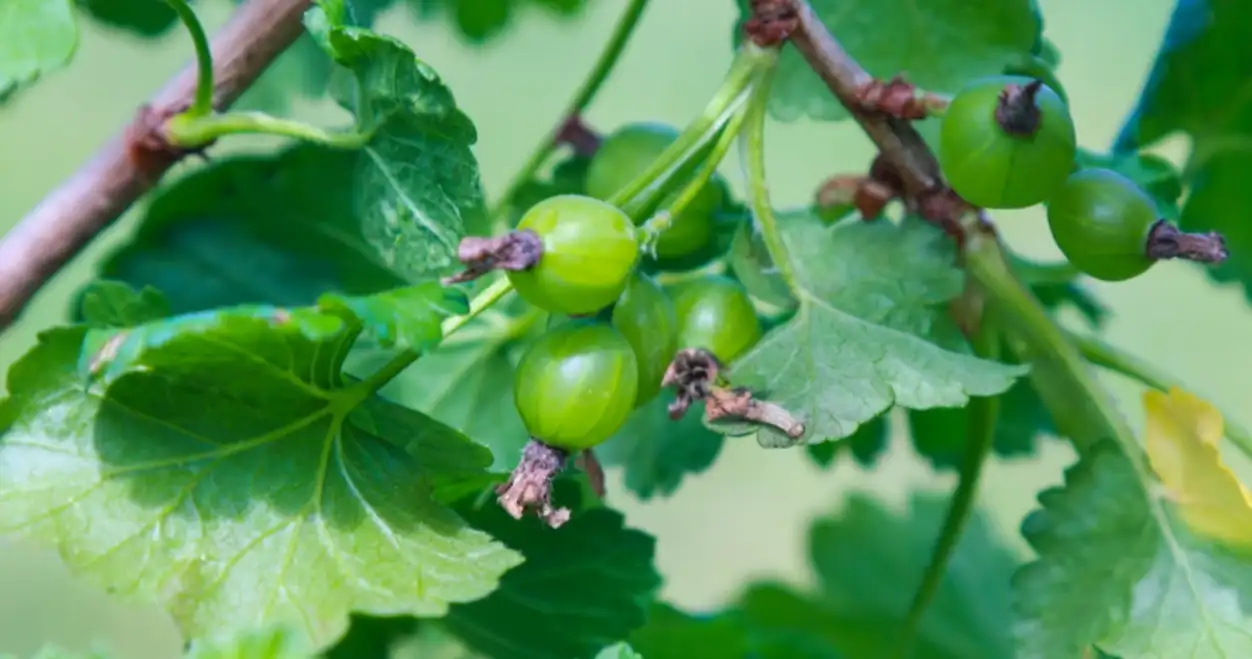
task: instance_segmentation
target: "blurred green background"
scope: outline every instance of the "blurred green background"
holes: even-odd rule
[[[748,442],[730,443],[712,470],[687,481],[675,497],[642,504],[620,488],[620,474],[610,473],[612,503],[626,513],[631,524],[658,535],[659,565],[667,577],[666,595],[684,607],[712,607],[736,592],[747,579],[766,575],[806,580],[805,536],[808,519],[836,508],[842,491],[869,488],[898,505],[909,488],[951,489],[954,475],[937,476],[912,456],[906,442],[897,440],[889,458],[867,473],[846,462],[825,473],[810,464],[801,451],[765,451]],[[403,9],[388,14],[378,27],[405,40],[444,76],[480,129],[478,155],[490,193],[497,193],[554,120],[610,32],[623,1],[596,1],[579,20],[565,22],[532,12],[484,49],[463,44],[442,22],[415,25]],[[89,27],[71,69],[53,75],[0,110],[0,230],[7,230],[131,117],[136,105],[190,58],[190,43],[181,31],[154,43]],[[1252,351],[1242,350],[1244,337],[1252,336],[1252,314],[1238,289],[1212,287],[1197,268],[1166,262],[1132,283],[1092,286],[1115,311],[1108,339],[1152,359],[1222,408],[1243,416],[1252,399],[1245,374],[1252,370]],[[100,644],[133,659],[175,657],[182,645],[164,614],[155,608],[117,601],[74,580],[48,550],[0,539],[0,652],[31,653],[47,640],[80,650]],[[619,68],[587,117],[601,130],[640,118],[681,124],[701,109],[728,65],[735,4],[728,0],[658,0],[651,5]],[[1099,150],[1110,143],[1139,90],[1171,10],[1171,0],[1050,0],[1042,3],[1049,36],[1064,54],[1059,76],[1068,90],[1082,145]],[[863,167],[873,153],[853,124],[817,124],[770,125],[767,167],[775,197],[781,205],[805,203],[823,177],[842,169]],[[994,463],[980,496],[1010,544],[1025,553],[1015,529],[1041,487],[1057,482],[1073,455],[1059,442],[1049,442],[1039,460]],[[29,347],[38,331],[63,320],[72,292],[92,274],[95,260],[130,232],[133,222],[124,219],[55,279],[0,344],[0,368],[5,368]],[[1028,256],[1058,258],[1040,210],[997,215],[1008,241]],[[1109,377],[1132,423],[1142,424],[1137,387]],[[303,104],[295,112],[311,120],[332,123],[343,116],[326,104]],[[198,2],[210,30],[224,21],[229,2]],[[1160,151],[1177,162],[1188,146],[1180,141]],[[739,176],[733,161],[724,171],[737,184]]]

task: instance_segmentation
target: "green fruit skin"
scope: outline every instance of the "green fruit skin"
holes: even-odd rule
[[[1031,78],[1012,76],[996,76],[977,80],[957,94],[944,114],[940,130],[939,161],[944,174],[952,188],[967,202],[985,208],[1013,209],[1029,207],[1047,200],[1064,184],[1073,167],[1077,151],[1076,133],[1068,108],[1054,90],[1044,85],[1036,95],[1036,102],[1041,111],[1041,123],[1037,132],[1029,136],[1017,136],[1007,133],[994,119],[999,96],[1007,84],[1026,85]]]
[[[638,365],[631,343],[616,329],[604,321],[576,319],[549,330],[530,346],[519,362],[514,374],[514,402],[527,430],[533,438],[551,446],[573,452],[591,448],[603,442],[620,430],[634,408],[638,384]]]
[[[1049,228],[1058,246],[1072,265],[1093,278],[1111,282],[1125,281],[1146,272],[1154,263],[1146,254],[1147,242],[1152,226],[1159,220],[1153,200],[1129,178],[1109,169],[1093,168],[1076,172],[1049,202],[1047,212]]]
[[[679,131],[666,125],[651,123],[634,123],[621,128],[604,139],[588,166],[585,185],[587,194],[594,198],[607,200],[645,171],[679,136]],[[658,237],[656,251],[658,258],[678,258],[693,253],[706,245],[712,238],[714,227],[713,215],[722,202],[723,192],[714,181],[709,181],[682,213],[672,219],[671,226]],[[660,208],[668,207],[682,191],[680,187],[661,201]],[[648,218],[639,218],[641,223]]]
[[[679,333],[678,348],[703,348],[725,363],[733,361],[755,345],[763,335],[761,323],[745,290],[738,282],[724,277],[712,276],[686,284],[673,299],[678,318]]]
[[[640,406],[652,400],[661,390],[661,381],[678,348],[678,321],[674,305],[668,294],[652,279],[642,274],[637,274],[631,281],[613,309],[611,324],[622,333],[631,345],[636,356],[638,368],[638,385],[635,406]]]
[[[628,216],[619,209],[600,200],[578,195],[558,195],[540,202],[528,210],[517,225],[518,230],[530,229],[542,237],[543,253],[536,267],[523,271],[508,271],[507,275],[521,297],[535,306],[550,312],[577,315],[592,313],[613,303],[623,291],[638,260],[639,250],[638,233]]]

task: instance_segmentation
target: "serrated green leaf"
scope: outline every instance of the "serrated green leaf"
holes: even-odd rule
[[[78,44],[78,29],[75,21],[73,0],[6,0],[0,7],[0,103],[20,88],[33,83],[43,75],[61,68],[72,59]]]
[[[700,473],[711,467],[722,447],[724,437],[705,428],[700,419],[704,413],[703,404],[694,405],[684,417],[676,421],[669,417],[667,407],[673,399],[673,392],[663,391],[660,395],[632,413],[625,426],[609,440],[595,448],[595,454],[604,466],[622,466],[625,470],[625,485],[642,500],[648,500],[655,496],[665,497],[674,493],[687,475]]]
[[[112,27],[121,28],[145,37],[161,36],[170,30],[178,21],[177,15],[166,2],[158,0],[145,1],[127,0],[76,0],[78,6],[94,19],[105,25]]]
[[[240,633],[223,637],[198,639],[193,640],[186,655],[187,659],[314,659],[315,655],[301,637],[285,627],[277,627],[268,629],[244,631]]]
[[[354,211],[352,186],[344,184],[356,168],[359,152],[336,151],[301,144],[269,156],[241,156],[219,160],[170,184],[148,205],[135,238],[104,260],[101,275],[140,288],[152,286],[166,293],[176,314],[242,304],[311,305],[326,291],[357,297],[403,286],[407,281],[386,266],[367,242]]]
[[[349,89],[332,89],[338,103],[356,115],[357,130],[371,136],[352,176],[356,209],[366,239],[388,266],[410,279],[449,273],[460,268],[455,253],[468,225],[472,225],[486,210],[476,158],[470,149],[478,138],[474,125],[456,105],[453,95],[434,71],[401,42],[358,27],[330,24],[323,42],[334,62],[350,72],[355,82]],[[309,22],[330,22],[318,7],[309,11]]]
[[[395,646],[419,630],[419,620],[408,616],[378,617],[353,614],[346,634],[324,653],[325,659],[394,659]]]
[[[490,448],[494,456],[493,471],[508,471],[516,466],[529,436],[515,406],[513,398],[513,372],[527,338],[542,330],[538,312],[518,309],[525,305],[515,304],[494,307],[453,335],[382,389],[380,393],[389,399],[427,414]],[[378,367],[389,356],[375,352],[359,354],[348,371],[367,373]]]
[[[695,616],[663,603],[657,603],[650,611],[648,624],[631,636],[632,645],[640,650],[646,659],[687,659],[693,657],[704,659],[741,659],[748,657],[763,659],[793,659],[799,657],[810,659],[845,659],[842,655],[820,637],[805,631],[781,630],[756,625],[748,617],[733,609],[712,615]]]
[[[971,2],[964,0],[811,0],[810,4],[819,18],[837,33],[844,48],[875,78],[889,78],[903,72],[913,84],[933,92],[954,93],[973,78],[1000,74],[1004,67],[1029,55],[1042,30],[1042,24],[1031,8],[1031,0],[1001,0],[997,2]],[[841,120],[850,116],[795,48],[783,50],[769,105],[770,115],[783,122],[805,118],[820,120]],[[740,18],[735,31],[735,44],[743,39],[742,24],[750,15],[749,0],[738,0]]]
[[[820,583],[816,593],[803,595],[777,583],[752,585],[737,605],[748,624],[781,631],[807,632],[825,639],[849,659],[870,659],[896,655],[903,621],[911,595],[920,581],[946,512],[946,500],[931,494],[914,494],[903,513],[891,512],[865,493],[853,493],[839,514],[819,519],[809,534],[809,552]],[[1010,551],[1001,544],[988,520],[976,510],[968,523],[937,594],[920,624],[911,656],[915,659],[1011,659],[1015,654],[1010,633],[1012,598],[1007,579],[1017,565]]]
[[[319,297],[318,306],[323,310],[352,318],[359,322],[378,345],[384,348],[395,347],[425,351],[437,345],[443,337],[441,321],[449,317],[467,314],[469,310],[468,300],[463,291],[446,288],[437,281],[392,290],[364,297],[351,297],[330,293]]]
[[[1042,433],[1056,433],[1050,414],[1028,380],[1014,382],[1012,387],[1001,395],[1000,410],[997,420],[992,449],[996,455],[1009,458],[1033,455],[1036,449],[1036,440]],[[967,408],[941,408],[929,410],[910,410],[908,415],[910,432],[915,450],[937,469],[958,469],[963,460],[968,433],[967,427],[969,416]]]
[[[1252,589],[1252,560],[1229,553],[1195,538],[1180,521],[1156,499],[1155,481],[1147,482],[1118,446],[1108,442],[1098,445],[1067,471],[1064,486],[1043,491],[1039,497],[1041,507],[1025,519],[1022,532],[1040,558],[1022,568],[1012,579],[1019,622],[1015,630],[1024,657],[1077,656],[1085,646],[1095,645],[1124,659],[1145,659],[1152,657],[1234,658],[1252,656],[1252,607],[1246,596]]]
[[[19,533],[55,545],[71,569],[118,594],[162,603],[188,637],[250,629],[259,624],[291,623],[318,649],[335,640],[346,628],[350,611],[440,616],[454,603],[483,598],[522,557],[467,524],[437,500],[443,488],[484,477],[489,455],[457,432],[417,412],[396,406],[345,380],[339,371],[357,331],[340,317],[309,308],[250,306],[181,316],[121,330],[60,329],[50,333],[9,372],[10,397],[0,408],[0,427],[9,428],[0,440],[0,531]]]
[[[98,279],[91,282],[80,291],[74,316],[92,327],[125,327],[140,324],[168,316],[172,313],[169,301],[162,292],[150,286],[137,291],[126,283],[107,279]]]
[[[807,445],[806,450],[811,460],[820,467],[827,468],[831,466],[839,453],[845,451],[850,451],[857,464],[867,468],[873,466],[886,448],[889,437],[889,426],[887,414],[885,413],[859,426],[853,434],[841,440]]]
[[[470,499],[457,508],[475,527],[486,530],[526,557],[525,563],[502,578],[498,589],[485,599],[453,606],[443,624],[470,647],[494,659],[563,659],[592,656],[600,649],[625,637],[645,622],[646,606],[662,583],[654,566],[655,538],[625,526],[622,514],[603,507],[581,509],[563,490],[557,492],[557,500],[577,511],[569,522],[554,530],[533,516],[516,521],[496,505],[478,506]]]
[[[623,642],[618,643],[604,648],[596,654],[595,659],[645,659],[642,655],[634,651],[632,647],[627,643]]]
[[[961,292],[964,275],[955,267],[950,244],[939,230],[916,220],[903,223],[846,221],[829,226],[807,210],[785,214],[778,223],[796,278],[799,307],[793,319],[773,330],[730,367],[729,377],[735,385],[744,386],[786,409],[806,425],[805,443],[842,439],[895,404],[910,409],[963,406],[971,396],[996,395],[1008,389],[1027,368],[981,360],[971,355],[941,305]],[[764,446],[789,446],[797,442],[774,428],[758,428],[755,437]],[[729,434],[744,434],[742,424],[722,426]]]

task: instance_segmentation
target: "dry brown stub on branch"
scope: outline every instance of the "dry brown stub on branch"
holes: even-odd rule
[[[806,427],[784,408],[774,403],[759,399],[748,389],[740,387],[727,387],[720,384],[722,366],[715,356],[706,350],[695,348],[687,348],[679,351],[667,369],[662,382],[663,387],[676,387],[676,400],[668,406],[671,419],[681,419],[693,403],[700,401],[705,403],[704,419],[709,422],[721,420],[750,422],[774,427],[792,439],[799,439],[805,433]]]
[[[466,282],[476,279],[494,270],[511,271],[520,271],[527,270],[537,265],[542,257],[544,248],[542,238],[535,232],[527,229],[508,232],[499,236],[489,237],[470,236],[462,239],[458,247],[458,260],[465,266],[465,270],[442,280],[444,285]]]

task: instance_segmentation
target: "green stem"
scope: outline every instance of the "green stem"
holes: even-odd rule
[[[1000,396],[972,398],[967,407],[966,441],[959,482],[949,505],[940,535],[931,553],[931,558],[910,606],[900,644],[900,658],[907,656],[911,640],[918,632],[923,616],[936,595],[965,527],[975,508],[976,497],[984,465],[993,446],[1001,401]],[[1001,358],[1002,336],[993,308],[985,307],[977,334],[971,340],[975,354],[985,359],[997,361]]]
[[[1068,332],[1069,339],[1088,362],[1124,376],[1157,390],[1166,391],[1174,387],[1184,388],[1178,380],[1164,373],[1146,361],[1115,346],[1109,344],[1097,338]],[[1252,458],[1252,434],[1245,428],[1233,420],[1231,416],[1223,412],[1226,438],[1247,457]]]
[[[581,114],[596,96],[619,60],[649,0],[631,0],[614,29],[609,41],[566,109],[563,119]],[[493,223],[503,215],[520,189],[529,182],[557,148],[556,134],[550,133],[534,150],[526,162],[518,171],[502,196],[498,205],[491,213]]]
[[[1133,431],[1116,408],[1111,398],[1092,375],[1086,362],[1038,301],[1016,277],[1006,263],[998,238],[979,231],[970,231],[966,240],[965,263],[967,271],[981,286],[987,295],[987,303],[995,307],[1002,318],[1010,344],[1021,360],[1031,366],[1031,381],[1052,415],[1060,432],[1071,440],[1081,455],[1103,439],[1116,439],[1128,451],[1137,444]]]
[[[770,258],[778,269],[780,276],[795,298],[799,299],[799,288],[793,264],[788,256],[787,251],[770,198],[764,164],[764,135],[768,100],[773,78],[773,69],[765,73],[755,91],[747,111],[748,119],[743,134],[742,159],[747,181],[747,201]]]
[[[185,114],[194,117],[204,117],[212,114],[214,110],[212,104],[213,97],[214,77],[212,55],[207,36],[195,13],[185,0],[165,0],[176,13],[190,34],[196,53],[198,76],[194,99],[192,104]]]
[[[740,109],[731,116],[719,135],[702,167],[671,204],[646,222],[641,228],[641,233],[645,236],[646,244],[651,244],[654,239],[670,227],[674,218],[682,214],[704,189],[716,174],[723,160],[735,142],[747,116],[745,109]]]
[[[465,315],[451,317],[444,320],[441,327],[445,338],[464,326],[481,313],[498,302],[513,289],[511,281],[506,276],[501,276],[475,296],[469,303],[469,310]],[[421,352],[410,349],[399,353],[367,378],[358,383],[354,388],[362,400],[380,389],[419,359]]]
[[[662,192],[669,177],[697,154],[719,131],[739,109],[739,103],[743,102],[753,83],[763,69],[772,69],[777,57],[777,50],[764,50],[747,41],[739,50],[722,84],[702,113],[687,126],[675,141],[664,151],[639,175],[610,198],[608,202],[621,208],[633,218],[649,205]]]
[[[244,112],[240,111],[206,116],[196,116],[189,113],[184,113],[171,118],[165,125],[165,137],[174,145],[185,148],[194,148],[206,145],[223,136],[243,134],[264,134],[295,138],[336,148],[355,149],[366,145],[373,135],[351,131],[329,131],[315,126],[292,120],[276,117],[259,112]]]

